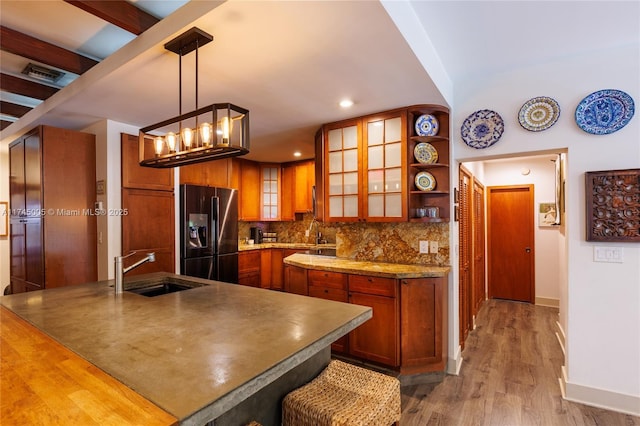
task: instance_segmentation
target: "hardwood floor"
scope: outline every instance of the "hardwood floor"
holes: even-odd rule
[[[640,418],[567,401],[561,397],[558,379],[563,361],[562,351],[555,335],[558,310],[529,304],[492,299],[485,302],[478,315],[476,329],[469,334],[463,354],[464,361],[459,376],[447,376],[443,383],[402,387],[402,415],[400,426],[453,425],[538,426],[586,425],[625,426],[640,425]]]

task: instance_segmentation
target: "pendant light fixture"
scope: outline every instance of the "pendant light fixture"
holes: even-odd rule
[[[167,168],[244,155],[249,152],[249,111],[230,103],[217,103],[198,109],[198,49],[213,40],[213,36],[199,29],[194,27],[164,45],[166,49],[179,55],[179,115],[143,128],[139,132],[139,161],[141,166],[160,168]],[[182,57],[195,50],[195,110],[187,113],[182,113]]]

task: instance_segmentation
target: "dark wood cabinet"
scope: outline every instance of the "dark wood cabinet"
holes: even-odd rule
[[[238,284],[256,287],[261,287],[261,250],[251,250],[249,251],[240,252],[238,256]]]
[[[289,293],[304,295],[308,295],[308,288],[307,269],[290,265],[285,264],[284,267],[285,280],[284,281],[284,290]]]
[[[349,275],[349,302],[373,308],[373,317],[349,334],[349,351],[351,355],[394,367],[398,367],[400,358],[399,349],[399,301],[397,297],[396,279],[363,276],[359,275]]]
[[[211,161],[180,167],[180,184],[189,184],[202,186],[221,187],[227,188],[231,187],[232,159],[221,159],[219,160]]]
[[[309,296],[329,300],[348,303],[348,295],[347,290],[348,282],[346,274],[334,272],[315,270],[307,270]],[[331,346],[332,351],[339,353],[346,353],[348,350],[348,334],[334,342]]]
[[[11,254],[10,269],[12,292],[16,293],[25,291],[79,284],[97,280],[97,223],[94,208],[95,194],[95,135],[47,126],[39,126],[9,145],[10,170],[10,248]]]

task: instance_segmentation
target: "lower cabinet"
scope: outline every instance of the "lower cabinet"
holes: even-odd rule
[[[238,256],[238,284],[256,287],[260,287],[261,281],[261,250],[252,250],[250,251],[240,252]]]
[[[332,344],[333,352],[376,363],[399,370],[401,374],[413,374],[445,370],[447,358],[447,277],[402,279],[388,278],[309,269],[284,264],[284,291],[337,301],[369,306],[373,311],[372,318],[342,338]]]

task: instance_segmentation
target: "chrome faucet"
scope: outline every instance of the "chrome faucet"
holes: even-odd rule
[[[322,234],[319,228],[319,221],[317,221],[314,217],[311,222],[309,227],[309,231],[311,231],[311,228],[312,230],[314,223],[316,227],[315,240],[316,245],[322,244],[327,242],[327,240],[322,238]]]
[[[155,262],[155,254],[154,252],[146,254],[146,257],[133,264],[128,267],[124,268],[123,265],[124,259],[138,252],[134,251],[125,256],[119,256],[115,257],[114,261],[115,271],[115,293],[119,294],[123,293],[123,286],[124,274],[148,261],[149,262]]]

